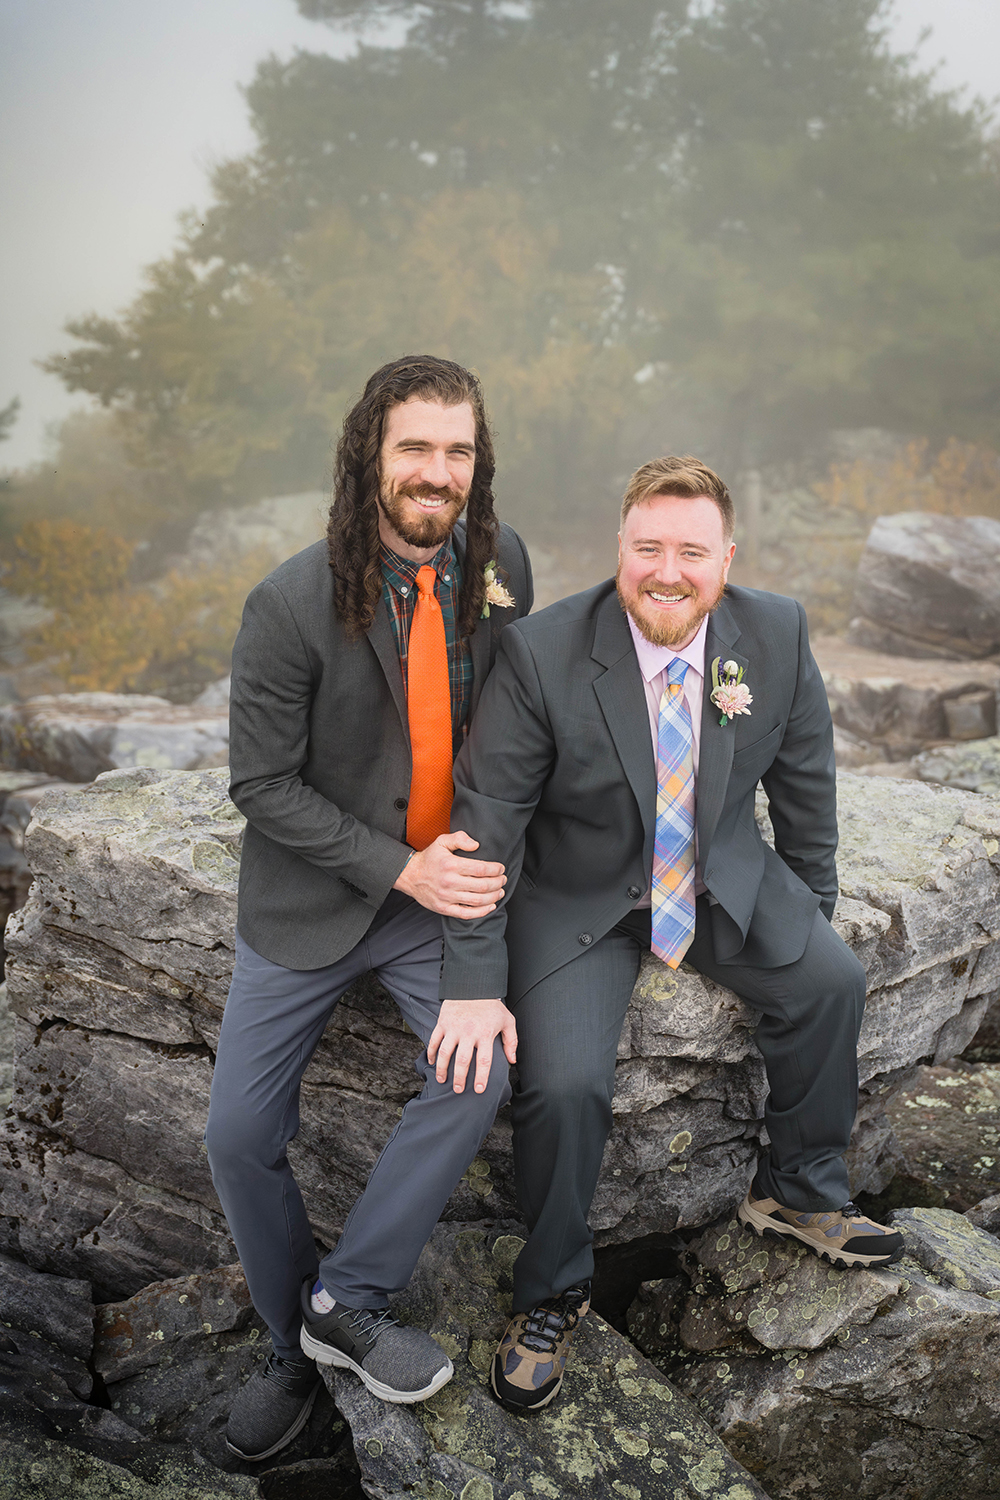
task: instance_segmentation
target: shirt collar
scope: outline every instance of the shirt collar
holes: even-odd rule
[[[626,614],[642,676],[647,683],[666,670],[675,658],[682,660],[703,678],[705,666],[705,653],[708,619],[706,614],[693,640],[683,648],[653,645],[642,635],[630,614]]]
[[[411,593],[415,586],[417,574],[422,564],[403,557],[380,540],[380,555],[383,578],[394,588],[405,596]],[[450,538],[443,543],[428,565],[432,566],[442,580],[451,581],[455,578],[456,564]]]

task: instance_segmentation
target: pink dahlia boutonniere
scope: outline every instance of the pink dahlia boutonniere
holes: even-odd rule
[[[748,687],[743,681],[743,670],[736,662],[729,660],[720,666],[721,658],[717,657],[712,664],[713,691],[710,696],[711,702],[721,710],[720,725],[724,727],[736,714],[750,716],[749,705],[753,700]]]
[[[489,618],[491,606],[506,608],[512,608],[515,604],[515,599],[497,577],[497,564],[495,560],[488,563],[484,571],[484,577],[486,585],[485,598],[481,618]]]

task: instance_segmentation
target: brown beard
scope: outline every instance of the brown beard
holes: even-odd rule
[[[390,495],[384,485],[380,487],[379,504],[389,523],[400,538],[411,546],[423,548],[439,545],[449,537],[466,504],[468,496],[450,488],[439,489],[425,484],[403,486]],[[432,495],[445,497],[447,503],[437,513],[411,520],[406,517],[400,502],[406,498],[426,498]]]
[[[721,576],[715,594],[707,603],[703,602],[699,604],[697,613],[693,620],[689,618],[682,623],[665,618],[654,627],[632,610],[630,603],[620,587],[620,567],[616,576],[616,587],[620,604],[634,622],[641,635],[653,645],[665,647],[679,646],[691,639],[701,625],[702,620],[719,605],[725,590],[725,578]],[[690,588],[684,590],[685,597],[696,597]],[[642,588],[640,595],[652,591]]]

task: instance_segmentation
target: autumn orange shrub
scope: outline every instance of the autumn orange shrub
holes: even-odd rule
[[[850,509],[871,522],[878,516],[913,509],[943,514],[1000,516],[1000,455],[991,449],[953,439],[934,452],[925,438],[908,442],[888,459],[861,458],[831,466],[828,477],[812,486],[821,499],[834,507]]]
[[[184,696],[186,691],[226,674],[245,596],[273,563],[265,548],[216,567],[188,571],[174,570],[155,583],[139,587],[127,582],[134,545],[108,531],[65,520],[27,523],[17,536],[3,582],[10,591],[40,599],[54,611],[50,619],[35,630],[29,653],[72,691],[145,692]]]

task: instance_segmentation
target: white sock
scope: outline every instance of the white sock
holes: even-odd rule
[[[316,1314],[329,1312],[336,1306],[336,1302],[324,1288],[320,1280],[317,1280],[313,1288],[311,1296],[311,1309]]]

